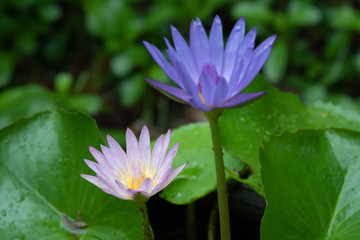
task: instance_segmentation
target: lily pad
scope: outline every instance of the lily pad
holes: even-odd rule
[[[4,127],[23,117],[30,117],[37,113],[44,111],[52,110],[58,107],[63,107],[67,109],[78,110],[84,111],[90,114],[94,114],[100,111],[102,104],[102,102],[98,95],[90,94],[69,94],[65,95],[60,93],[55,93],[48,90],[39,85],[33,84],[15,87],[3,91],[0,95],[0,128]]]
[[[81,173],[93,174],[84,162],[83,158],[92,159],[87,146],[99,147],[102,142],[99,131],[94,121],[85,114],[75,113],[67,113],[60,110],[41,113],[27,119],[22,119],[0,131],[0,231],[2,239],[74,239],[74,234],[87,239],[140,239],[142,235],[140,216],[135,202],[123,201],[105,193],[80,177]],[[82,221],[76,221],[79,212]]]
[[[271,137],[270,141],[264,144],[264,148],[260,150],[261,173],[265,190],[265,194],[268,205],[263,218],[261,228],[261,239],[308,239],[321,240],[325,239],[332,240],[355,240],[360,239],[359,225],[360,221],[360,174],[360,133],[346,130],[327,129],[329,130],[302,130],[295,133],[285,133],[279,137]]]
[[[248,184],[261,195],[263,195],[263,188],[260,177],[259,149],[263,141],[267,140],[271,135],[278,135],[286,131],[295,131],[299,129],[314,129],[334,127],[356,130],[360,130],[360,112],[352,111],[346,111],[346,109],[340,109],[332,104],[321,104],[320,102],[308,107],[303,104],[297,95],[290,93],[285,93],[273,87],[259,74],[247,88],[245,92],[252,92],[267,91],[266,95],[253,103],[241,108],[229,109],[225,110],[219,121],[222,143],[226,150],[234,156],[249,164],[252,167],[253,173],[248,179],[234,178]]]
[[[178,204],[185,204],[190,203],[208,194],[216,189],[216,176],[210,129],[208,123],[198,123],[186,125],[174,130],[171,135],[170,147],[171,146],[180,141],[179,149],[173,163],[174,168],[188,162],[188,164],[169,186],[162,192],[161,196],[171,203]],[[232,157],[226,152],[224,152],[224,162],[226,167],[230,169],[241,169],[245,166],[241,161]],[[227,174],[227,179],[231,176]]]

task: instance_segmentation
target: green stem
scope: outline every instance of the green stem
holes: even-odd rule
[[[210,127],[212,138],[213,147],[215,163],[217,182],[218,204],[219,208],[220,224],[221,240],[231,240],[230,227],[229,213],[228,202],[228,194],[226,184],[224,165],[222,148],[220,140],[220,135],[218,125],[218,119],[222,112],[222,109],[214,109],[214,110],[204,113],[208,119]]]
[[[142,219],[143,237],[144,235],[143,240],[153,240],[153,236],[151,227],[150,222],[148,217],[147,206],[146,208],[146,203],[137,203],[139,204],[139,208],[141,215]]]

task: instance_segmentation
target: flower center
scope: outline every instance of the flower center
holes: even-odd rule
[[[131,171],[130,177],[127,178],[126,181],[128,188],[136,190],[139,190],[140,188],[140,187],[147,177],[146,176],[143,171],[142,171],[140,167],[136,166],[132,166]]]
[[[126,187],[130,189],[139,190],[144,181],[148,178],[151,178],[153,181],[153,186],[156,185],[157,180],[156,175],[154,178],[155,170],[156,169],[151,169],[151,171],[146,171],[145,166],[139,167],[141,166],[132,166],[129,171],[129,172],[124,171],[124,169],[120,169],[118,172],[118,180],[123,183]]]

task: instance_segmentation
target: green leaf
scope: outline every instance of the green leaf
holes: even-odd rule
[[[65,93],[69,93],[73,84],[74,79],[72,74],[68,72],[61,72],[56,75],[55,80],[54,87],[57,92],[67,94]]]
[[[288,22],[290,26],[313,26],[319,23],[322,17],[321,11],[314,5],[312,5],[303,1],[299,1],[295,0],[290,3],[288,10]]]
[[[67,113],[57,110],[57,111],[41,113],[29,119],[23,119],[12,125],[0,131],[0,231],[3,239],[74,239],[73,232],[85,238],[104,239],[141,239],[141,222],[136,203],[129,201],[123,201],[105,193],[79,176],[83,173],[94,174],[84,162],[83,158],[92,159],[87,146],[99,147],[101,142],[99,132],[94,120],[83,114],[77,113]],[[71,219],[76,219],[78,210],[83,222],[87,223],[88,227],[80,229],[72,229],[65,223],[63,213]]]
[[[52,109],[57,105],[50,97],[48,92],[43,88],[37,85],[26,85],[28,86],[15,87],[7,90],[1,93],[0,98],[0,128],[1,128],[9,124],[22,117],[29,117],[33,115],[38,112]]]
[[[126,145],[126,131],[122,129],[114,128],[107,128],[105,129],[101,129],[101,132],[104,139],[106,139],[106,136],[109,135],[115,139],[122,147],[125,147]]]
[[[102,105],[102,101],[100,97],[98,95],[94,94],[73,94],[65,97],[60,95],[60,99],[59,100],[61,101],[59,105],[67,108],[86,112],[87,113],[92,115],[98,113],[101,109]]]
[[[111,59],[110,62],[111,71],[117,76],[120,77],[122,77],[126,75],[135,67],[134,64],[133,60],[130,56],[129,54],[125,53],[120,53],[122,54],[118,54]]]
[[[146,88],[146,84],[142,76],[138,74],[130,78],[121,82],[119,85],[118,90],[119,97],[122,104],[126,107],[131,107],[133,106],[141,99]]]
[[[261,239],[306,239],[321,240],[325,239],[332,240],[355,240],[360,239],[359,225],[360,221],[360,187],[359,183],[360,157],[359,153],[360,145],[360,133],[350,131],[329,129],[331,130],[303,130],[292,134],[288,132],[279,137],[272,137],[269,142],[265,143],[260,152],[260,159],[262,167],[261,173],[265,189],[265,194],[268,205],[263,218],[261,228]]]
[[[245,17],[245,19],[253,24],[262,24],[268,22],[269,22],[273,19],[274,15],[270,8],[267,5],[260,2],[253,2],[249,1],[251,2],[241,2],[234,4],[234,5],[231,10],[231,16],[236,19],[237,19],[243,16]]]
[[[334,28],[342,30],[359,31],[360,29],[360,15],[358,11],[356,10],[351,6],[344,4],[345,5],[339,6],[329,10],[328,19],[327,17],[328,23],[329,25]]]
[[[3,87],[9,84],[11,80],[12,75],[15,62],[14,63],[14,58],[11,54],[1,53],[0,54],[0,87]]]
[[[194,201],[208,194],[216,189],[216,178],[215,167],[210,130],[208,123],[199,123],[195,124],[191,124],[178,128],[172,132],[170,146],[174,145],[175,143],[180,142],[179,150],[173,162],[174,168],[188,162],[188,164],[169,186],[162,192],[161,196],[171,203],[178,204],[186,204]],[[225,166],[230,169],[241,169],[245,166],[240,160],[232,158],[226,151],[224,157]],[[228,179],[231,176],[227,175]]]
[[[102,105],[102,102],[99,96],[90,94],[73,94],[65,96],[62,94],[55,94],[38,85],[33,84],[31,85],[25,85],[8,89],[4,91],[0,94],[0,128],[1,128],[12,123],[20,118],[29,117],[39,112],[54,109],[58,106],[67,108],[68,109],[72,109],[84,111],[91,114],[97,113],[100,109]]]
[[[271,82],[276,83],[280,82],[280,81],[283,77],[287,68],[288,62],[288,47],[286,39],[279,37],[276,41],[270,54],[264,66],[264,74]]]
[[[245,92],[251,92],[268,91],[265,96],[253,103],[241,108],[231,109],[225,110],[219,121],[222,143],[226,150],[234,156],[251,165],[254,173],[247,179],[236,179],[242,182],[249,184],[254,190],[263,196],[263,189],[260,177],[259,148],[264,140],[268,139],[270,135],[278,135],[287,130],[292,131],[305,128],[322,128],[335,127],[358,130],[360,129],[360,112],[338,109],[335,105],[318,103],[309,107],[304,105],[295,94],[289,93],[285,93],[271,86],[262,76],[258,75],[251,84],[247,87]]]

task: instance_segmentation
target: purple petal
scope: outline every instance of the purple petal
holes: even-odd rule
[[[223,35],[222,28],[222,24],[220,19],[219,16],[216,16],[213,22],[212,27],[210,33],[209,41],[210,47],[210,56],[211,62],[216,68],[217,72],[221,73],[222,71],[222,67],[224,50]]]
[[[221,75],[227,79],[229,79],[231,72],[232,74],[234,64],[236,59],[239,46],[239,45],[242,41],[244,37],[245,31],[245,21],[243,17],[241,17],[237,22],[233,28],[228,39],[225,49]]]
[[[237,95],[242,89],[238,87],[241,83],[242,82],[248,66],[250,62],[252,51],[253,53],[253,46],[249,46],[243,53],[243,55],[238,57],[236,61],[237,61],[235,65],[229,81],[228,82],[228,88],[231,93],[229,96],[230,97]]]
[[[255,77],[258,73],[268,57],[272,48],[272,45],[275,40],[276,37],[277,36],[273,35],[267,39],[255,49],[252,56],[250,60],[249,67],[248,65],[247,70],[242,82],[241,82],[237,88],[241,90],[245,88]]]
[[[188,45],[184,39],[175,27],[171,26],[171,31],[175,47],[176,52],[181,62],[183,62],[187,71],[192,78],[197,78],[198,74],[199,74],[196,68],[195,67],[195,63],[194,56],[191,51]]]
[[[179,59],[178,55],[173,48],[170,43],[165,37],[164,39],[166,44],[168,48],[166,51],[171,62],[174,67],[176,65],[174,65],[176,61],[180,61],[177,59]],[[172,80],[181,88],[183,89],[184,87],[182,81],[183,80],[179,77],[178,70],[174,68],[173,69],[173,76]]]
[[[191,79],[186,70],[183,66],[181,62],[178,61],[174,64],[176,64],[175,68],[177,68],[179,73],[179,75],[182,79],[184,86],[185,90],[191,97],[188,102],[190,103],[190,105],[199,110],[206,111],[212,110],[211,109],[211,108],[205,105],[201,100],[199,94],[199,90],[193,79]]]
[[[213,65],[206,64],[200,76],[199,81],[199,91],[201,92],[202,98],[205,101],[202,103],[212,106],[214,97],[215,90],[217,86],[217,82],[220,77],[219,76],[216,71],[215,66]]]
[[[189,100],[192,98],[183,90],[178,88],[172,87],[162,83],[155,81],[151,79],[145,79],[150,85],[156,89],[161,92],[165,95],[174,100],[181,103],[189,103]]]
[[[188,163],[186,163],[181,166],[175,169],[171,172],[166,180],[163,184],[159,191],[160,191],[170,184],[179,173],[184,169],[187,164]]]
[[[195,63],[198,71],[201,71],[203,67],[207,62],[208,64],[210,59],[209,52],[209,41],[204,28],[199,18],[197,18],[196,21],[192,21],[192,23],[190,27],[190,47],[195,59]]]
[[[225,79],[221,77],[217,74],[215,66],[206,64],[202,73],[200,77],[199,83],[199,88],[201,89],[201,93],[205,104],[209,105],[209,106],[213,107],[220,104],[225,100],[228,95],[228,90],[227,83],[226,79]]]
[[[237,95],[228,100],[219,106],[219,108],[228,108],[242,106],[246,105],[260,97],[266,93],[267,92],[260,92],[256,93],[240,93]]]
[[[225,78],[220,78],[220,79],[217,85],[214,93],[214,97],[212,101],[212,105],[215,106],[217,106],[221,104],[227,99],[228,93],[228,89],[227,80],[226,82]]]
[[[229,81],[229,89],[232,89],[234,94],[235,95],[241,91],[243,89],[238,89],[239,82],[242,81],[243,78],[246,73],[247,69],[247,67],[251,62],[251,58],[255,44],[256,30],[254,27],[245,37],[239,46],[235,64],[232,72],[230,78],[225,78],[230,80]],[[242,66],[238,65],[242,64]],[[240,72],[236,71],[240,70]],[[238,74],[237,78],[236,74]]]
[[[143,43],[151,55],[158,64],[169,77],[174,80],[175,78],[174,74],[174,70],[173,68],[165,58],[159,49],[155,46],[145,41],[143,41]]]

